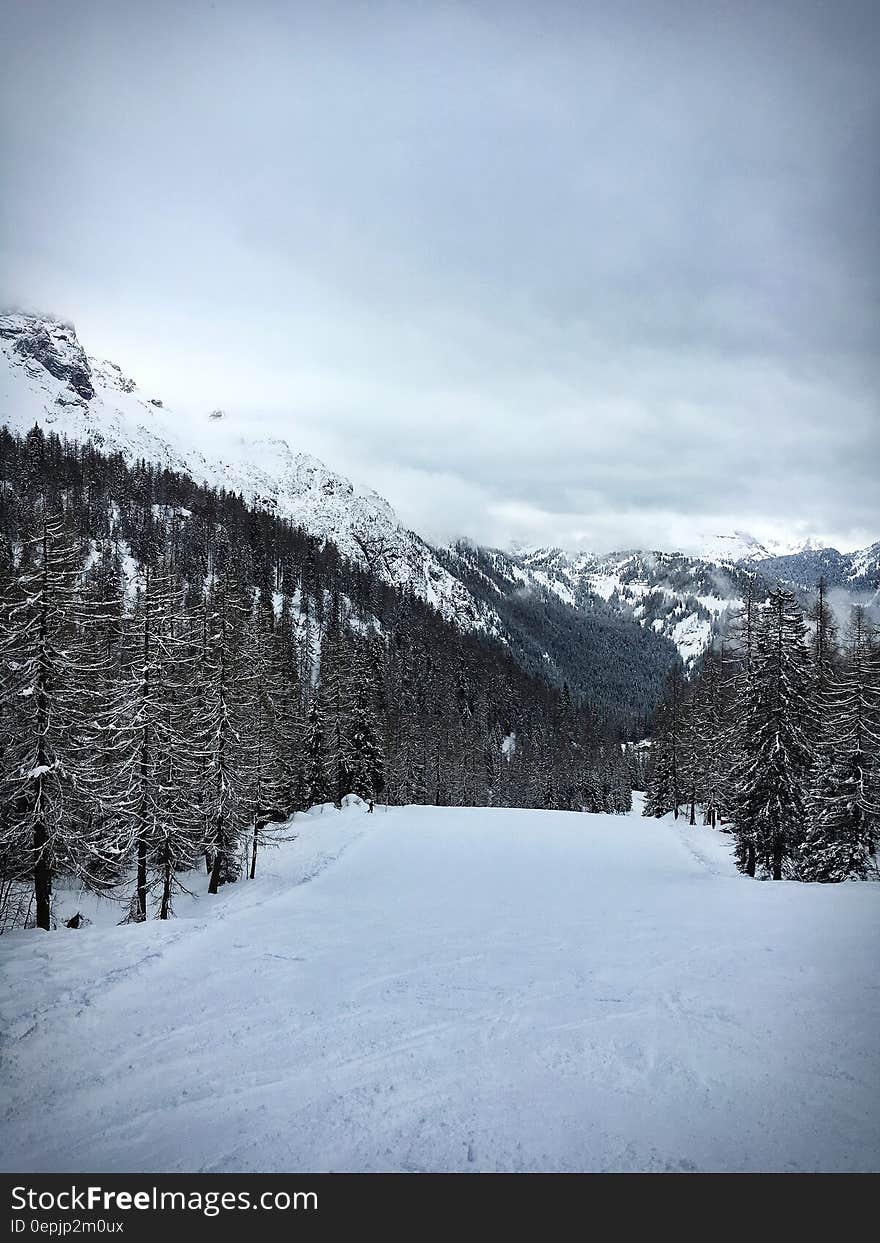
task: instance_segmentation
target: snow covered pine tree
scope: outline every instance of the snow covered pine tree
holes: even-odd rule
[[[760,614],[751,668],[746,677],[740,716],[741,755],[732,776],[732,811],[736,826],[737,864],[749,875],[760,873],[780,880],[788,866],[793,872],[803,839],[805,787],[812,760],[810,741],[812,730],[811,678],[803,617],[794,595],[780,586],[774,589]]]
[[[876,846],[880,817],[880,659],[874,631],[861,605],[854,607],[846,639],[843,667],[838,677],[825,677],[821,707],[824,721],[807,804],[807,828],[800,874],[804,880],[835,881],[868,876]]]

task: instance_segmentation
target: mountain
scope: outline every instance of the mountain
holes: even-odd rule
[[[104,452],[119,452],[130,465],[142,459],[183,473],[208,486],[240,494],[244,501],[294,523],[315,538],[332,541],[344,556],[394,587],[409,589],[463,631],[484,635],[502,643],[523,669],[612,715],[627,731],[641,731],[661,695],[664,679],[677,658],[675,646],[598,596],[566,594],[542,572],[499,552],[482,553],[467,544],[439,550],[403,526],[385,498],[332,471],[314,456],[295,452],[285,440],[249,437],[236,431],[234,419],[221,409],[210,410],[188,440],[181,420],[161,397],[144,394],[116,363],[87,355],[70,323],[18,313],[0,316],[0,421],[22,435],[35,424],[77,443],[91,442]]]
[[[743,562],[760,560],[780,552],[792,550],[769,546],[747,532],[737,530],[730,534],[702,534],[697,537],[695,550],[693,554],[696,559],[715,564],[734,564]]]
[[[645,725],[662,696],[665,680],[679,657],[673,641],[658,630],[643,626],[637,616],[587,589],[578,590],[527,558],[515,558],[504,552],[461,541],[440,555],[476,600],[492,607],[502,622],[513,652],[523,668],[558,685],[568,684],[571,693],[588,699],[603,712],[634,725]]]
[[[798,541],[769,539],[761,540],[748,532],[736,530],[731,534],[703,534],[696,537],[693,554],[696,559],[716,564],[738,564],[763,561],[770,558],[792,556],[803,552],[822,549],[823,545],[813,537]]]
[[[697,661],[715,634],[724,632],[731,614],[741,606],[749,582],[764,597],[778,580],[793,588],[805,604],[822,579],[844,607],[857,601],[872,607],[880,606],[880,543],[846,554],[806,542],[795,551],[771,552],[766,544],[740,531],[729,537],[719,536],[706,541],[699,556],[680,552],[627,550],[598,556],[590,553],[567,554],[560,549],[520,549],[510,555],[514,565],[562,599],[582,609],[594,609],[597,596],[614,611],[673,643],[686,667]]]
[[[540,579],[550,591],[582,608],[596,608],[592,601],[600,600],[608,610],[628,618],[647,631],[672,643],[687,666],[697,660],[728,614],[740,605],[749,571],[744,563],[717,563],[675,552],[632,550],[601,555],[585,553],[569,555],[558,549],[541,549],[517,554],[517,562],[524,570]]]
[[[828,587],[844,589],[848,593],[865,595],[868,601],[876,600],[880,581],[880,541],[867,548],[844,554],[833,548],[803,549],[795,553],[770,557],[757,561],[756,568],[766,578],[779,579],[800,587],[814,588],[822,578]]]
[[[22,434],[36,423],[76,442],[90,441],[105,451],[119,451],[129,463],[144,459],[190,475],[198,482],[241,494],[244,500],[292,521],[314,536],[333,540],[343,555],[369,568],[385,581],[407,588],[464,628],[498,634],[499,620],[490,609],[480,608],[439,560],[431,546],[401,525],[389,503],[372,490],[358,487],[308,454],[295,453],[284,439],[259,439],[237,434],[222,410],[207,412],[196,443],[189,442],[176,415],[158,396],[146,396],[116,363],[87,356],[71,324],[28,314],[0,315],[0,351],[5,365],[0,370],[0,421]]]
[[[492,637],[505,644],[522,667],[618,716],[630,729],[649,716],[676,656],[691,668],[742,600],[749,579],[767,592],[778,578],[806,594],[823,578],[847,599],[877,600],[880,587],[880,544],[848,555],[807,541],[797,546],[759,540],[745,531],[696,537],[697,552],[628,550],[601,555],[565,552],[558,548],[502,550],[461,542],[439,549],[403,526],[386,499],[338,474],[311,455],[295,452],[284,438],[250,438],[223,409],[209,410],[187,439],[185,424],[158,396],[144,394],[116,363],[87,355],[70,323],[19,313],[0,316],[0,421],[22,434],[36,423],[69,439],[121,453],[129,463],[142,459],[191,475],[196,481],[240,494],[245,501],[289,520],[319,539],[332,540],[343,555],[389,584],[409,589],[459,628]]]

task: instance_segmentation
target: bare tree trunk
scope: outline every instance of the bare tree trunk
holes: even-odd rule
[[[252,850],[249,874],[249,879],[255,879],[255,874],[257,857],[258,841],[258,822],[256,816],[254,820],[253,831]]]
[[[138,837],[137,854],[137,883],[136,894],[137,922],[145,922],[147,918],[147,854],[145,837],[142,830]]]
[[[213,859],[208,890],[208,894],[216,894],[221,883],[223,883],[221,878],[226,868],[225,829],[224,828],[224,814],[222,808],[218,815],[215,830],[215,844],[216,848],[213,853]]]
[[[783,841],[780,835],[774,838],[773,849],[773,880],[782,880],[783,848]]]
[[[217,893],[221,880],[221,875],[225,865],[225,851],[222,847],[222,824],[218,826],[217,840],[218,847],[214,854],[208,889],[208,893],[213,895]]]
[[[172,872],[170,853],[167,841],[166,841],[164,850],[163,871],[163,888],[159,914],[160,920],[167,920],[170,915],[171,882]]]
[[[754,843],[749,841],[747,845],[747,857],[746,872],[749,877],[754,877],[756,870],[756,860]]]
[[[51,869],[48,857],[48,837],[42,815],[35,828],[34,835],[35,862],[34,873],[34,888],[36,903],[36,927],[46,930],[50,930],[51,886]]]

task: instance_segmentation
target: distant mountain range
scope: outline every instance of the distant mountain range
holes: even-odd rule
[[[517,553],[514,560],[564,600],[582,606],[596,596],[673,641],[686,664],[698,658],[712,637],[723,626],[729,613],[741,604],[748,579],[756,583],[759,594],[768,591],[777,580],[792,586],[802,595],[812,593],[822,579],[843,605],[857,600],[875,609],[880,603],[880,543],[845,555],[832,548],[807,547],[782,555],[769,555],[759,541],[737,534],[730,546],[720,545],[721,550],[739,553],[747,539],[750,552],[740,557],[699,556],[676,552],[631,550],[598,556],[584,553],[571,556],[556,548]]]
[[[318,537],[333,540],[345,556],[364,565],[382,579],[410,589],[457,625],[505,643],[523,665],[631,721],[650,712],[677,653],[687,665],[695,661],[741,599],[749,575],[767,588],[778,578],[806,592],[823,578],[845,598],[859,598],[875,605],[880,595],[880,543],[850,554],[808,544],[795,548],[766,544],[743,532],[707,537],[699,555],[677,552],[634,550],[598,555],[550,549],[488,550],[465,540],[440,549],[403,526],[389,503],[371,489],[357,486],[310,455],[296,452],[285,440],[236,435],[234,420],[220,410],[206,410],[203,424],[187,431],[159,396],[144,394],[116,363],[88,356],[71,325],[54,319],[17,313],[0,316],[0,421],[24,435],[35,423],[66,438],[122,453],[128,461],[146,459],[190,475],[198,482],[238,492],[249,502],[275,511]]]

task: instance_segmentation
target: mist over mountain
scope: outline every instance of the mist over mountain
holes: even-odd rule
[[[770,546],[744,531],[701,537],[701,555],[668,550],[629,550],[601,555],[557,549],[489,549],[464,540],[439,548],[403,526],[389,503],[374,490],[355,483],[279,437],[248,437],[221,408],[207,409],[195,435],[159,395],[143,392],[118,364],[89,355],[68,321],[14,312],[0,317],[0,419],[22,435],[35,423],[69,440],[122,454],[130,464],[142,460],[188,474],[199,483],[239,494],[246,502],[292,522],[318,539],[332,540],[341,554],[387,583],[409,590],[457,627],[504,643],[524,669],[557,687],[565,686],[633,730],[645,725],[660,697],[664,681],[677,659],[693,667],[742,601],[747,581],[757,581],[759,595],[779,579],[808,594],[821,579],[846,598],[876,604],[880,582],[880,545],[845,554],[831,548]]]

